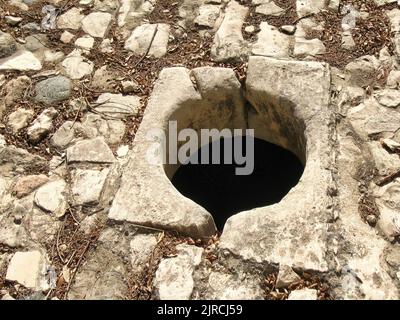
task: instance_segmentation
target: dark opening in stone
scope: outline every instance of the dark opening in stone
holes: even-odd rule
[[[191,199],[206,209],[213,215],[217,227],[221,232],[227,219],[231,216],[239,212],[280,202],[283,197],[297,184],[303,172],[304,167],[300,160],[291,152],[277,145],[256,138],[254,142],[254,172],[250,175],[235,175],[235,169],[239,166],[234,163],[230,164],[189,164],[181,165],[172,178],[173,185],[185,196]],[[202,147],[193,157],[200,159],[201,153],[208,149],[210,162],[212,158],[212,146],[220,142],[221,154],[225,143],[231,142],[227,139],[208,144]],[[243,138],[243,155],[245,155],[245,138]]]

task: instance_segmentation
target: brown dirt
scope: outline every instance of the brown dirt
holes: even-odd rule
[[[301,280],[299,282],[291,284],[288,288],[276,289],[276,284],[278,272],[274,272],[267,276],[265,280],[263,285],[265,292],[265,300],[286,300],[288,297],[291,291],[307,288],[317,290],[318,300],[332,300],[330,293],[329,285],[323,282],[319,277],[315,276],[309,274],[304,272],[301,276]]]

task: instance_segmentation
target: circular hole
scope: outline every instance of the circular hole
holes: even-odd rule
[[[245,166],[234,163],[225,165],[223,160],[220,164],[200,164],[201,154],[208,151],[209,163],[212,163],[213,146],[218,142],[222,155],[226,143],[232,143],[229,138],[220,140],[201,147],[191,158],[199,159],[199,164],[185,164],[180,166],[171,179],[173,184],[177,190],[206,209],[212,214],[218,229],[222,230],[227,218],[239,212],[280,202],[285,195],[297,184],[304,170],[304,166],[295,154],[279,146],[254,137],[254,171],[249,175],[237,175],[236,168]],[[246,152],[246,139],[242,136],[243,152]],[[234,154],[231,159],[235,159]]]

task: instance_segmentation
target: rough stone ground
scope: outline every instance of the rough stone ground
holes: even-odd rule
[[[400,130],[400,93],[400,10],[395,0],[333,0],[327,1],[305,0],[64,0],[0,0],[0,298],[13,299],[288,299],[399,298],[400,278]],[[200,240],[152,228],[129,224],[117,224],[107,217],[134,139],[154,83],[163,67],[184,66],[190,69],[201,66],[219,66],[233,68],[240,82],[244,83],[249,55],[298,60],[314,60],[328,63],[331,68],[331,106],[336,119],[332,143],[336,146],[334,177],[338,187],[330,193],[337,201],[326,241],[330,259],[328,271],[297,269],[293,266],[262,265],[238,259],[219,248],[219,235]],[[347,14],[342,8],[351,3],[358,12],[355,26],[341,26]]]

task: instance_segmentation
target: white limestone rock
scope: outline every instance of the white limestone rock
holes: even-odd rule
[[[98,38],[104,38],[105,35],[108,30],[112,20],[112,16],[110,13],[100,12],[92,12],[83,19],[82,20],[82,28],[85,32],[93,37]]]
[[[177,246],[178,253],[176,257],[164,259],[161,261],[155,275],[154,284],[156,298],[162,300],[189,300],[192,294],[194,286],[193,274],[194,268],[200,264],[203,251],[203,248],[182,244]]]
[[[50,287],[46,279],[47,264],[46,257],[39,251],[30,251],[26,252],[16,252],[13,256],[10,262],[8,267],[6,276],[6,280],[11,281],[15,281],[27,288],[32,289],[38,291],[46,290]]]
[[[88,75],[89,75],[93,72],[94,66],[93,62],[89,60],[82,56],[80,50],[76,50],[69,54],[66,58],[62,63],[62,66],[69,77],[74,80],[78,80],[83,78]]]
[[[137,55],[141,55],[145,54],[150,45],[151,40],[157,27],[157,30],[149,51],[148,55],[158,58],[164,56],[167,52],[167,48],[169,37],[170,30],[170,26],[166,24],[142,24],[133,31],[130,37],[126,40],[125,45],[125,49],[132,51]]]
[[[0,71],[3,70],[28,71],[38,71],[42,69],[42,63],[32,52],[28,51],[18,51],[10,56],[2,59],[0,59]]]
[[[68,206],[66,198],[66,182],[60,179],[53,181],[49,182],[42,186],[36,191],[34,200],[36,205],[42,209],[53,214],[59,218],[64,216]]]
[[[215,35],[211,51],[212,60],[213,59],[218,62],[232,60],[237,60],[239,59],[248,53],[248,44],[243,38],[242,31],[242,27],[248,13],[249,9],[245,6],[240,5],[237,1],[230,1],[225,9],[224,19]]]
[[[380,90],[374,93],[374,96],[381,105],[385,107],[392,108],[397,108],[400,104],[400,91],[396,89],[383,89],[385,90]]]
[[[291,37],[282,33],[275,27],[270,25],[266,22],[262,22],[260,25],[261,30],[257,36],[257,41],[252,47],[252,52],[254,55],[258,55],[274,57],[279,58],[288,57],[290,48],[291,41]]]
[[[80,141],[75,144],[67,149],[67,162],[70,163],[78,162],[99,163],[111,163],[115,161],[115,158],[111,150],[105,142],[103,137],[97,137],[97,138]]]
[[[7,124],[11,129],[13,133],[17,133],[20,130],[28,126],[29,122],[33,119],[34,113],[34,111],[29,109],[21,108],[13,112],[9,115]]]
[[[74,7],[73,7],[57,18],[57,25],[59,29],[64,29],[79,30],[81,27],[81,23],[85,15],[81,13],[82,9]]]
[[[72,195],[75,205],[95,205],[99,203],[104,184],[106,179],[109,172],[109,169],[106,168],[100,171],[96,170],[84,170],[78,169],[72,172]]]
[[[317,300],[317,291],[318,290],[305,288],[305,289],[296,290],[292,291],[289,295],[288,300]]]

